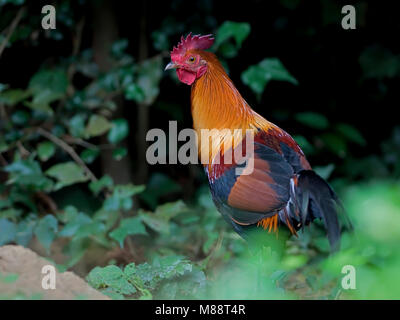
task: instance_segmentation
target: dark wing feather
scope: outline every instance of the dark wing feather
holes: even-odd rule
[[[293,169],[280,153],[267,146],[256,142],[253,155],[254,163],[254,168],[251,174],[247,175],[236,175],[235,166],[225,171],[221,176],[210,183],[214,199],[218,203],[219,209],[231,218],[235,223],[244,225],[253,224],[264,218],[276,213],[279,210],[285,206],[289,199],[289,194],[290,180],[293,175]]]

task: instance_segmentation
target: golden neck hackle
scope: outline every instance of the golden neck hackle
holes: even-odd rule
[[[191,108],[193,120],[193,125],[199,137],[199,154],[202,154],[203,145],[201,142],[201,130],[206,129],[210,130],[217,129],[219,133],[212,139],[218,142],[212,145],[212,150],[209,151],[210,161],[220,152],[225,153],[224,146],[229,145],[234,147],[241,141],[235,137],[233,141],[226,141],[227,136],[225,128],[232,131],[231,139],[235,136],[233,132],[236,129],[242,129],[242,137],[244,137],[246,129],[250,129],[256,132],[258,127],[266,129],[272,124],[253,111],[235,87],[233,83],[226,73],[214,54],[207,52],[201,51],[200,54],[207,62],[208,67],[206,73],[193,84],[191,94]]]

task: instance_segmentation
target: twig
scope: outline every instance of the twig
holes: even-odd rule
[[[89,149],[96,149],[99,147],[95,145],[91,143],[90,143],[79,138],[73,137],[69,135],[64,135],[63,137],[67,142],[78,145],[82,146]]]
[[[9,40],[16,28],[20,21],[25,10],[25,7],[21,7],[17,13],[16,17],[13,20],[10,26],[6,36],[2,43],[0,45],[0,58]]]
[[[22,157],[26,157],[30,155],[30,152],[25,148],[20,140],[18,141],[17,142],[17,146],[20,152]]]
[[[49,132],[41,128],[37,128],[37,133],[38,133],[46,138],[56,144],[67,152],[76,163],[80,165],[89,177],[91,181],[97,181],[96,177],[79,156],[72,147],[60,139]]]

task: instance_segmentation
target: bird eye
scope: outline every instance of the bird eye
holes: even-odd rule
[[[188,59],[189,64],[190,63],[194,63],[196,59],[195,58],[194,56],[190,56]]]

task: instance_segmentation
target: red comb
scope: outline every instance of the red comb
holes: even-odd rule
[[[192,36],[190,32],[185,39],[182,35],[181,40],[177,45],[178,46],[173,48],[171,52],[171,58],[174,59],[174,57],[172,56],[184,55],[187,50],[194,49],[198,49],[203,50],[207,49],[211,47],[214,41],[213,35],[211,34],[200,36],[201,35],[196,35]]]

